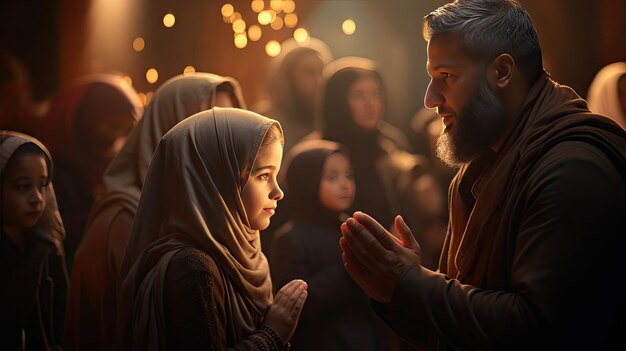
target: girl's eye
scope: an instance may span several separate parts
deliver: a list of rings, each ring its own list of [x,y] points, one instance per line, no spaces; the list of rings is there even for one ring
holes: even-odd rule
[[[265,181],[269,180],[269,173],[264,173],[266,174],[262,174],[258,176],[258,179]]]
[[[16,189],[19,191],[26,191],[30,189],[31,188],[31,184],[29,183],[23,183],[25,184],[20,184],[16,185]]]
[[[355,178],[354,177],[353,174],[348,174],[346,177],[351,180]]]

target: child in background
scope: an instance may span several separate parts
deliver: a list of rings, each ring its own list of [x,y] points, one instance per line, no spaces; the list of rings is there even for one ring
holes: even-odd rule
[[[51,181],[52,164],[49,152],[39,141],[27,135],[15,132],[0,131],[0,171],[2,206],[0,249],[0,348],[7,350],[45,350],[60,349],[62,342],[63,319],[68,280],[62,243],[65,233],[58,209]]]
[[[341,236],[340,229],[341,219],[348,217],[343,213],[350,208],[355,198],[355,183],[347,151],[338,143],[322,140],[309,140],[294,146],[286,159],[285,187],[286,199],[283,208],[287,210],[290,221],[278,230],[272,249],[270,264],[274,287],[281,286],[294,279],[304,279],[308,284],[308,298],[292,341],[292,350],[373,350],[385,348],[384,336],[380,336],[368,299],[347,274],[344,268],[338,243]]]

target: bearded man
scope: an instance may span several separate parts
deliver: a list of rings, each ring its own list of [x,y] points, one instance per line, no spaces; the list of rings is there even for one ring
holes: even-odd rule
[[[366,214],[359,212],[342,224],[341,244],[346,270],[371,298],[374,309],[399,334],[417,346],[434,349],[604,349],[620,344],[625,325],[626,291],[623,274],[626,265],[622,258],[626,233],[626,131],[607,118],[590,113],[586,103],[571,88],[555,83],[542,68],[541,50],[536,31],[528,14],[516,0],[457,0],[430,13],[423,20],[424,37],[428,41],[427,70],[431,78],[424,100],[426,107],[436,109],[445,127],[438,141],[438,154],[445,162],[460,168],[449,188],[449,226],[438,270],[434,272],[421,266],[421,249],[401,217],[396,217],[397,238]]]

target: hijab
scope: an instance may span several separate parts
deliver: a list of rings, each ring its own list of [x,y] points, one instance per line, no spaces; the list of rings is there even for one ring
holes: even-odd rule
[[[390,202],[380,172],[376,165],[377,158],[386,156],[381,144],[382,133],[379,128],[369,131],[364,130],[354,123],[348,104],[348,92],[350,88],[357,80],[367,77],[375,78],[383,88],[382,78],[376,69],[376,65],[373,61],[363,58],[349,57],[340,59],[330,64],[326,73],[327,81],[324,96],[321,133],[323,138],[343,144],[350,153],[355,174],[356,189],[355,208],[370,214],[386,226],[391,224],[393,220]]]
[[[610,118],[620,125],[622,128],[626,129],[626,113],[620,104],[618,92],[618,87],[619,79],[626,74],[626,62],[616,62],[601,69],[597,74],[590,85],[587,100],[588,106],[591,111],[595,113],[604,115]]]
[[[272,125],[280,126],[278,122],[248,111],[229,108],[213,108],[190,117],[179,123],[162,138],[156,150],[147,174],[132,232],[121,268],[118,304],[117,342],[139,348],[164,346],[165,324],[161,299],[163,295],[163,283],[169,259],[181,248],[190,246],[203,251],[210,255],[222,272],[226,289],[224,302],[228,320],[233,325],[232,340],[238,341],[257,328],[272,300],[272,290],[268,264],[260,246],[259,232],[249,228],[241,196],[263,140]]]
[[[76,348],[88,342],[91,348],[110,349],[115,321],[115,310],[106,310],[116,306],[115,295],[116,281],[124,251],[132,226],[127,224],[124,228],[118,219],[122,212],[133,218],[136,213],[145,179],[152,156],[162,136],[179,122],[189,116],[214,106],[218,86],[225,84],[231,89],[239,107],[245,107],[239,84],[233,79],[206,73],[197,73],[193,75],[178,76],[171,79],[162,85],[155,94],[138,124],[130,134],[125,145],[111,163],[104,175],[105,193],[92,207],[81,244],[75,257],[65,325],[66,345]]]
[[[320,201],[320,184],[325,164],[328,157],[336,153],[341,153],[347,157],[347,152],[343,146],[334,142],[323,140],[309,140],[298,144],[290,151],[285,160],[284,190],[286,195],[282,207],[287,210],[289,218],[317,225],[328,226],[336,230],[340,223],[340,214],[328,210]]]
[[[9,131],[0,131],[0,179],[2,178],[6,165],[15,152],[22,146],[29,144],[33,144],[39,148],[45,157],[48,169],[48,180],[44,188],[45,204],[45,209],[39,220],[31,230],[37,237],[54,246],[55,249],[58,254],[63,254],[63,247],[62,243],[65,237],[65,232],[63,224],[58,208],[52,183],[53,167],[52,159],[48,150],[41,142],[34,138],[25,134]]]
[[[239,108],[246,108],[240,86],[236,80],[229,78],[207,73],[197,73],[193,75],[179,76],[175,77],[166,82],[158,89],[138,124],[130,134],[124,146],[108,167],[103,177],[103,181],[106,192],[102,199],[95,204],[92,212],[92,216],[98,213],[100,208],[117,201],[121,201],[133,215],[137,208],[141,192],[151,159],[161,137],[179,122],[187,117],[206,109],[214,106],[218,86],[225,84],[231,86]],[[88,229],[93,219],[89,218]]]

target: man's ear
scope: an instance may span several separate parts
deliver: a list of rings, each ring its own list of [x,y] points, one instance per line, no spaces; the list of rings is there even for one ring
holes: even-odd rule
[[[515,68],[515,61],[511,55],[507,54],[501,54],[494,59],[489,65],[488,70],[488,79],[491,86],[498,89],[503,89],[507,87],[512,79]]]

